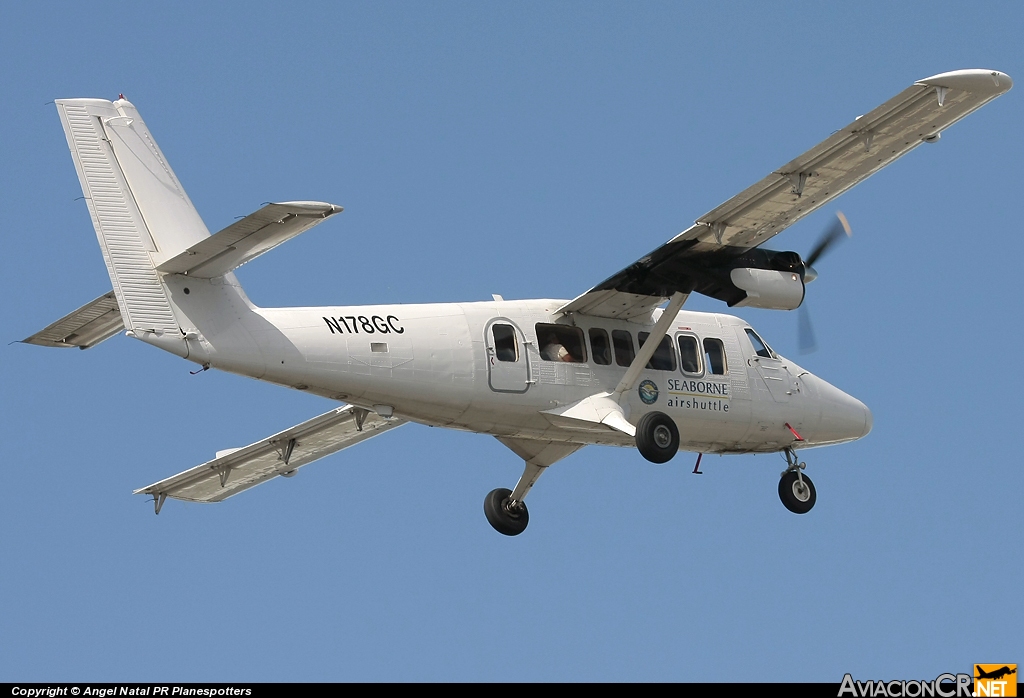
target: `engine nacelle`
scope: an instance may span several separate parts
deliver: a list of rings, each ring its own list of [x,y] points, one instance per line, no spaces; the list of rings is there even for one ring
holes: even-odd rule
[[[737,307],[752,307],[768,309],[791,310],[798,308],[803,302],[805,290],[804,282],[800,274],[794,271],[782,271],[753,268],[735,268],[730,271],[730,280],[738,288],[746,292],[746,298],[739,302],[730,305]]]

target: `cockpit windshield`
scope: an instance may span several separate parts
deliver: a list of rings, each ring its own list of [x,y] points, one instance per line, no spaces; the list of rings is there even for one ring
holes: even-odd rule
[[[768,358],[777,358],[777,357],[768,345],[750,328],[746,328],[745,331],[750,340],[756,354],[761,357]]]

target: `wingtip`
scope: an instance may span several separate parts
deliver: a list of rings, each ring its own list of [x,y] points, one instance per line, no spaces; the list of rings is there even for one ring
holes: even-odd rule
[[[1014,83],[1008,74],[999,71],[984,69],[965,69],[938,74],[918,81],[916,84],[962,90],[972,93],[998,95],[1009,91]]]
[[[319,213],[326,215],[331,215],[342,212],[344,210],[342,206],[326,202],[312,201],[286,201],[284,202],[275,202],[275,205],[287,206],[299,209],[304,209],[310,212]]]

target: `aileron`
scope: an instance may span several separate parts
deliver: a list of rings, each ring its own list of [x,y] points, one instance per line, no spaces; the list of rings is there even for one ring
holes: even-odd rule
[[[924,142],[933,142],[942,131],[1009,89],[1012,83],[1008,77],[995,71],[966,70],[942,74],[921,80],[870,112],[860,117],[822,142],[700,218],[695,225],[673,240],[697,239],[709,244],[749,248],[760,244]]]

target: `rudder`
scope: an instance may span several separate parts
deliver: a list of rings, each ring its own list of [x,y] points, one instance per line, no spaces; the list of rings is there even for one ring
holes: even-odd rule
[[[126,100],[72,99],[55,101],[123,318],[125,326],[129,331],[180,334],[180,328],[155,267],[209,236],[207,229],[133,105]]]

